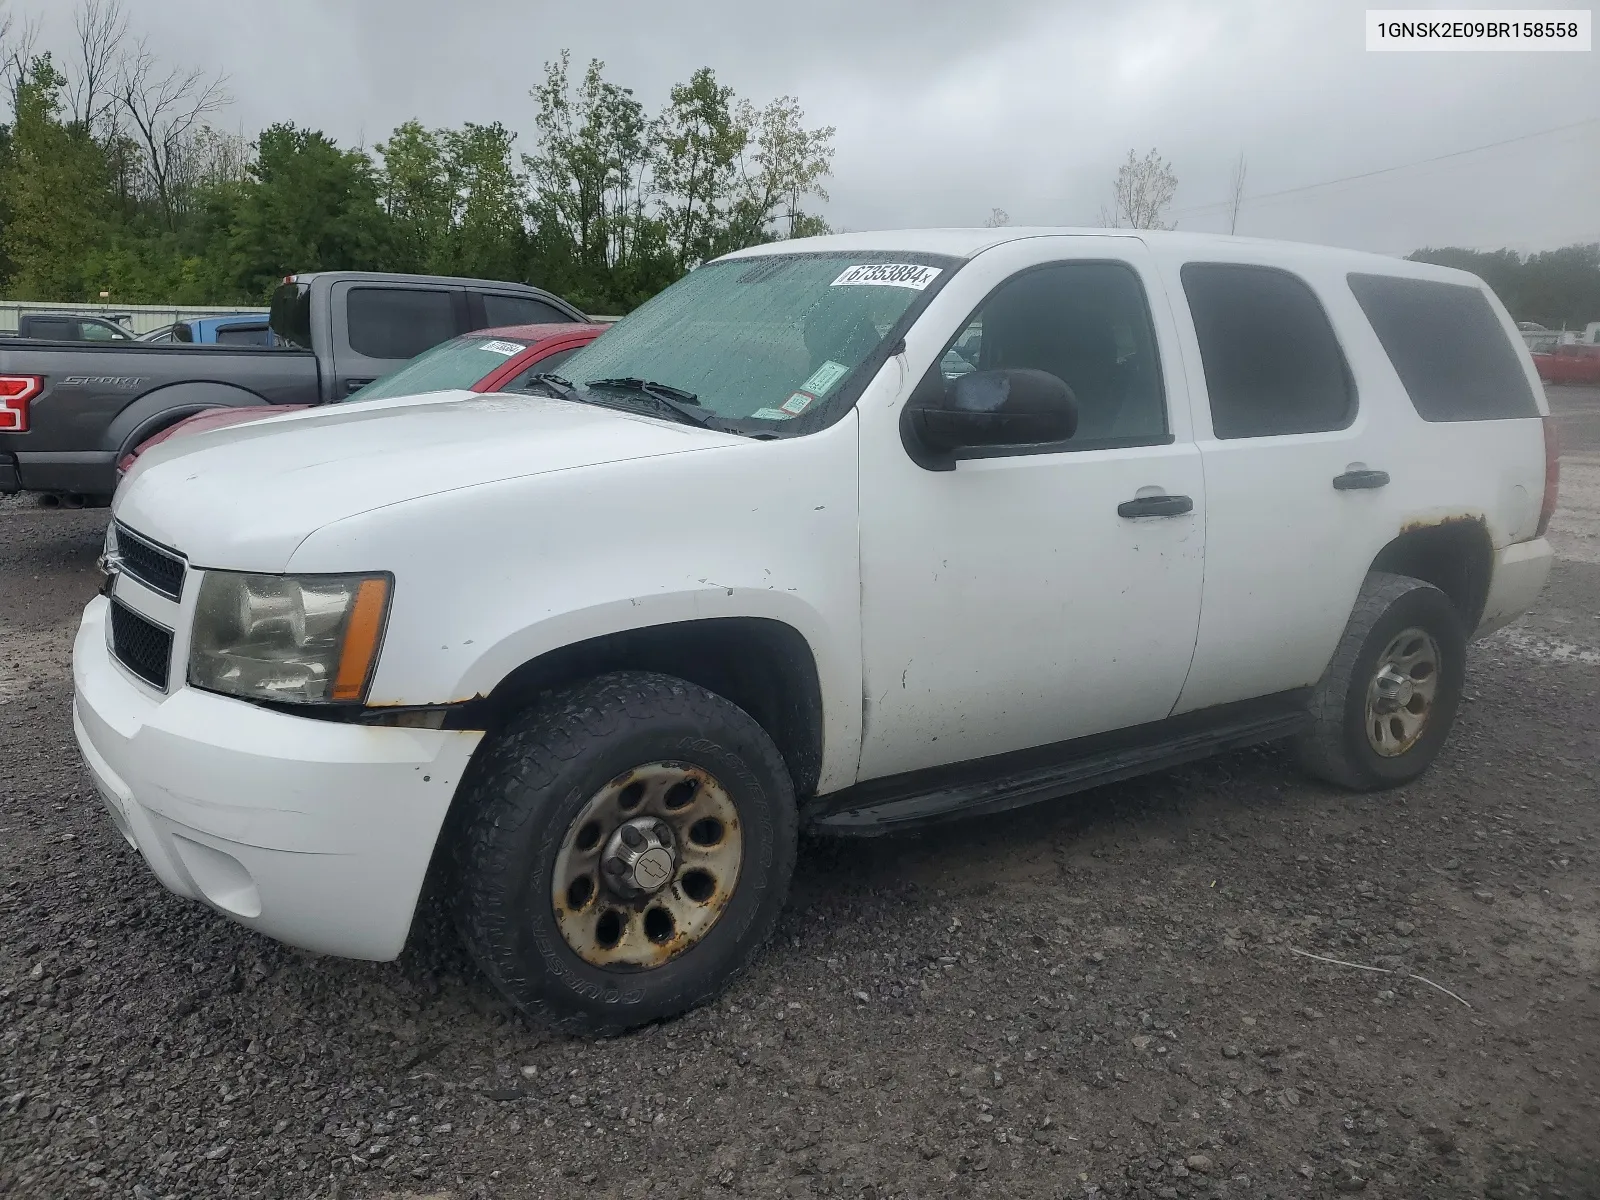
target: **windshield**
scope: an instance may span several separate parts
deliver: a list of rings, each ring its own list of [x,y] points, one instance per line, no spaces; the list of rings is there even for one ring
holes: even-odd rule
[[[467,337],[446,342],[425,351],[395,371],[381,377],[350,395],[349,400],[366,400],[439,391],[471,388],[526,348],[527,342],[507,338]]]
[[[693,394],[707,414],[724,419],[753,419],[777,426],[802,414],[820,412],[848,391],[848,380],[917,304],[932,295],[934,285],[953,270],[958,260],[907,253],[829,253],[729,259],[703,265],[618,323],[563,365],[560,374],[582,386],[598,380],[644,380]]]

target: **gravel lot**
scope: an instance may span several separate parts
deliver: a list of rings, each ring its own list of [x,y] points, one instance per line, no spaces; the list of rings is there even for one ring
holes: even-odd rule
[[[1278,750],[1248,752],[1095,792],[1052,807],[914,837],[805,846],[792,904],[773,946],[726,1000],[674,1023],[604,1043],[554,1038],[509,1016],[430,913],[398,964],[355,964],[291,951],[165,892],[105,821],[71,742],[68,654],[79,608],[92,593],[103,512],[51,512],[0,500],[0,1164],[0,1193],[24,1197],[722,1197],[727,1196],[1600,1197],[1600,390],[1557,389],[1568,453],[1556,540],[1563,557],[1536,614],[1476,649],[1459,728],[1438,767],[1416,786],[1375,798],[1342,794],[1298,780]],[[1296,950],[1389,970],[1381,974],[1313,961]]]

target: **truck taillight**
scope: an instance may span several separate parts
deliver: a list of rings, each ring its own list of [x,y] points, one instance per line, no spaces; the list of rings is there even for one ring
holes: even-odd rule
[[[0,375],[0,432],[13,433],[26,433],[29,428],[29,403],[43,388],[43,377],[28,375]]]
[[[1541,509],[1535,537],[1544,537],[1556,509],[1558,500],[1560,466],[1559,441],[1554,416],[1546,415],[1542,418],[1543,424],[1545,455],[1545,482]]]

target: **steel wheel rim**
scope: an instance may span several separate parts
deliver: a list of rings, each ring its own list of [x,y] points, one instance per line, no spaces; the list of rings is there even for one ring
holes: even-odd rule
[[[686,763],[656,762],[619,774],[592,796],[569,825],[557,855],[550,898],[557,926],[570,949],[593,966],[622,971],[648,970],[665,964],[700,943],[720,918],[737,885],[742,861],[742,827],[732,798],[710,772]]]
[[[1441,656],[1436,640],[1424,630],[1412,626],[1400,632],[1392,639],[1378,660],[1367,690],[1365,713],[1365,733],[1369,746],[1381,757],[1398,757],[1411,749],[1427,729],[1437,691]]]

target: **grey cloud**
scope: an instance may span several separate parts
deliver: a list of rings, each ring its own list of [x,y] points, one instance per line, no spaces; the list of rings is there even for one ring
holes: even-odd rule
[[[1125,151],[1156,146],[1172,161],[1181,184],[1175,204],[1183,228],[1226,228],[1222,210],[1201,207],[1224,197],[1233,157],[1248,155],[1250,194],[1276,192],[1600,116],[1600,70],[1591,54],[1371,54],[1364,50],[1361,3],[1062,3],[1049,0],[831,0],[764,6],[730,0],[562,5],[501,0],[278,0],[270,6],[218,4],[213,0],[126,0],[133,22],[176,59],[227,69],[237,101],[228,118],[249,132],[270,121],[289,118],[368,145],[413,114],[431,125],[497,119],[531,137],[533,107],[526,94],[546,60],[568,46],[579,63],[597,56],[651,108],[700,64],[755,101],[795,93],[814,122],[839,128],[829,220],[847,228],[978,223],[997,205],[1020,223],[1092,223]],[[1535,248],[1600,237],[1600,122],[1582,129],[1350,184],[1245,204],[1239,231],[1402,253],[1426,243]],[[66,31],[68,2],[51,0],[50,26]]]

